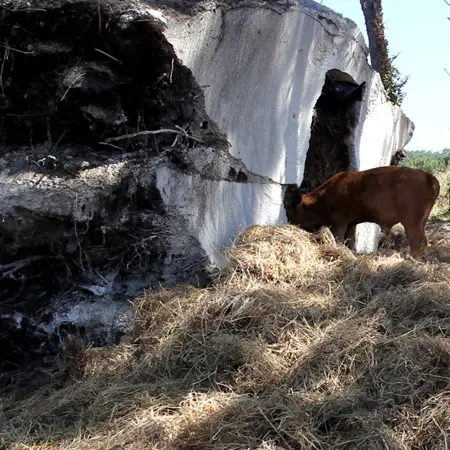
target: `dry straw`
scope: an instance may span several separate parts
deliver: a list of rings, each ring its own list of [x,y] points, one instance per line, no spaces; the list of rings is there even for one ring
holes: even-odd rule
[[[444,224],[434,223],[428,227],[431,261],[411,261],[390,248],[373,255],[357,255],[335,243],[327,228],[313,236],[293,226],[253,227],[243,232],[227,253],[231,267],[219,274],[211,287],[203,289],[182,286],[148,293],[134,302],[135,322],[134,332],[115,348],[86,349],[76,345],[47,373],[20,386],[3,388],[0,413],[0,440],[7,449],[249,449],[270,450],[293,449],[449,449],[450,403],[450,276],[447,256],[450,244]]]

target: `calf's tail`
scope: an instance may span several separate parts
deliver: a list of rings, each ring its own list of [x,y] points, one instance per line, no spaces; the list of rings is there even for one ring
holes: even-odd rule
[[[439,182],[435,176],[431,174],[428,174],[428,181],[431,187],[432,193],[435,201],[438,197],[440,192],[440,186]]]

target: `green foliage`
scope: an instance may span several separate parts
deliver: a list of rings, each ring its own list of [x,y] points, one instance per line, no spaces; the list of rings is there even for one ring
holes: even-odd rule
[[[401,106],[406,94],[403,89],[408,81],[409,76],[403,78],[400,73],[399,69],[393,64],[398,55],[390,56],[389,44],[385,34],[384,21],[381,0],[372,2],[372,6],[375,10],[375,20],[371,22],[373,29],[368,31],[369,36],[373,32],[375,40],[374,45],[371,45],[370,52],[376,52],[376,63],[374,67],[379,73],[388,97],[391,102],[397,106]],[[362,8],[365,15],[367,14]]]
[[[450,212],[448,212],[435,216],[437,219],[445,221],[450,221]]]
[[[402,103],[406,94],[403,89],[407,82],[409,78],[409,76],[402,78],[399,69],[392,64],[392,59],[388,69],[383,73],[381,75],[382,81],[387,93],[389,99],[392,103],[396,105],[401,106]]]
[[[433,152],[421,150],[419,151],[406,151],[407,157],[401,164],[408,167],[420,169],[433,173],[437,173],[442,172],[450,168],[450,149],[444,149],[439,152]]]
[[[450,193],[450,147],[439,152],[423,151],[406,151],[407,158],[400,163],[401,165],[413,168],[421,169],[434,174],[437,177],[440,184],[440,195],[433,209],[430,217],[442,220],[450,221],[450,211],[449,207]]]

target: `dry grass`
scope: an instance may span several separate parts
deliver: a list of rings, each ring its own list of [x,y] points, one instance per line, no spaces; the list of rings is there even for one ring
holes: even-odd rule
[[[433,174],[436,176],[440,184],[440,194],[432,210],[430,217],[433,218],[438,218],[442,216],[448,216],[450,207],[450,194],[449,190],[450,184],[450,170],[447,170]]]
[[[255,449],[264,450],[297,449],[448,449],[450,445],[450,270],[450,235],[442,223],[429,225],[430,254],[434,262],[408,260],[392,250],[357,256],[344,247],[335,245],[328,229],[314,236],[292,226],[250,228],[241,235],[228,253],[232,265],[207,289],[178,287],[148,294],[134,301],[135,333],[116,348],[78,349],[70,358],[66,356],[48,378],[37,387],[6,389],[2,393],[0,415],[0,441],[5,449]]]

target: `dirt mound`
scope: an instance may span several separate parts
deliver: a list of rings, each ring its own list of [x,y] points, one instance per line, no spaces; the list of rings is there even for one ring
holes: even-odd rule
[[[1,130],[4,145],[38,145],[46,142],[48,149],[66,144],[88,146],[93,150],[105,150],[105,143],[110,138],[142,131],[180,126],[206,140],[211,130],[204,131],[203,99],[190,71],[182,65],[162,33],[164,25],[155,11],[138,2],[125,5],[118,1],[102,1],[79,0],[75,1],[38,1],[34,6],[29,2],[16,2],[14,8],[1,8],[3,60],[1,75]],[[142,147],[142,139],[130,139],[107,147],[108,152],[127,151]],[[157,150],[158,145],[173,143],[176,134],[161,133],[150,138],[146,149]]]
[[[199,148],[207,149],[211,166],[224,154],[225,138],[205,113],[203,93],[189,69],[182,65],[163,33],[164,23],[156,7],[143,2],[111,0],[19,1],[1,3],[0,52],[0,192],[0,327],[10,329],[14,322],[24,335],[38,328],[58,328],[61,321],[48,307],[54,300],[77,308],[79,302],[89,303],[93,296],[125,300],[136,295],[135,286],[179,282],[205,283],[207,258],[199,243],[190,233],[179,215],[166,207],[156,186],[157,170],[163,166],[189,173],[195,173],[198,156],[186,157],[188,153]],[[1,334],[0,345],[17,347],[17,355],[28,350],[8,333]],[[69,310],[63,317],[75,317]],[[17,313],[25,319],[16,322]],[[7,364],[20,363],[15,359]]]
[[[261,449],[340,448],[402,449],[443,448],[448,439],[450,375],[449,265],[446,261],[433,263],[405,260],[398,254],[349,256],[347,248],[334,245],[326,231],[314,237],[291,226],[279,227],[254,227],[245,231],[228,253],[233,267],[218,276],[215,285],[207,289],[179,287],[146,294],[134,302],[134,330],[122,344],[112,348],[84,349],[74,337],[71,351],[49,373],[48,378],[28,380],[25,388],[3,390],[0,433],[6,448],[100,449],[109,448],[216,449],[257,448]],[[298,274],[295,278],[294,262],[298,257]]]

